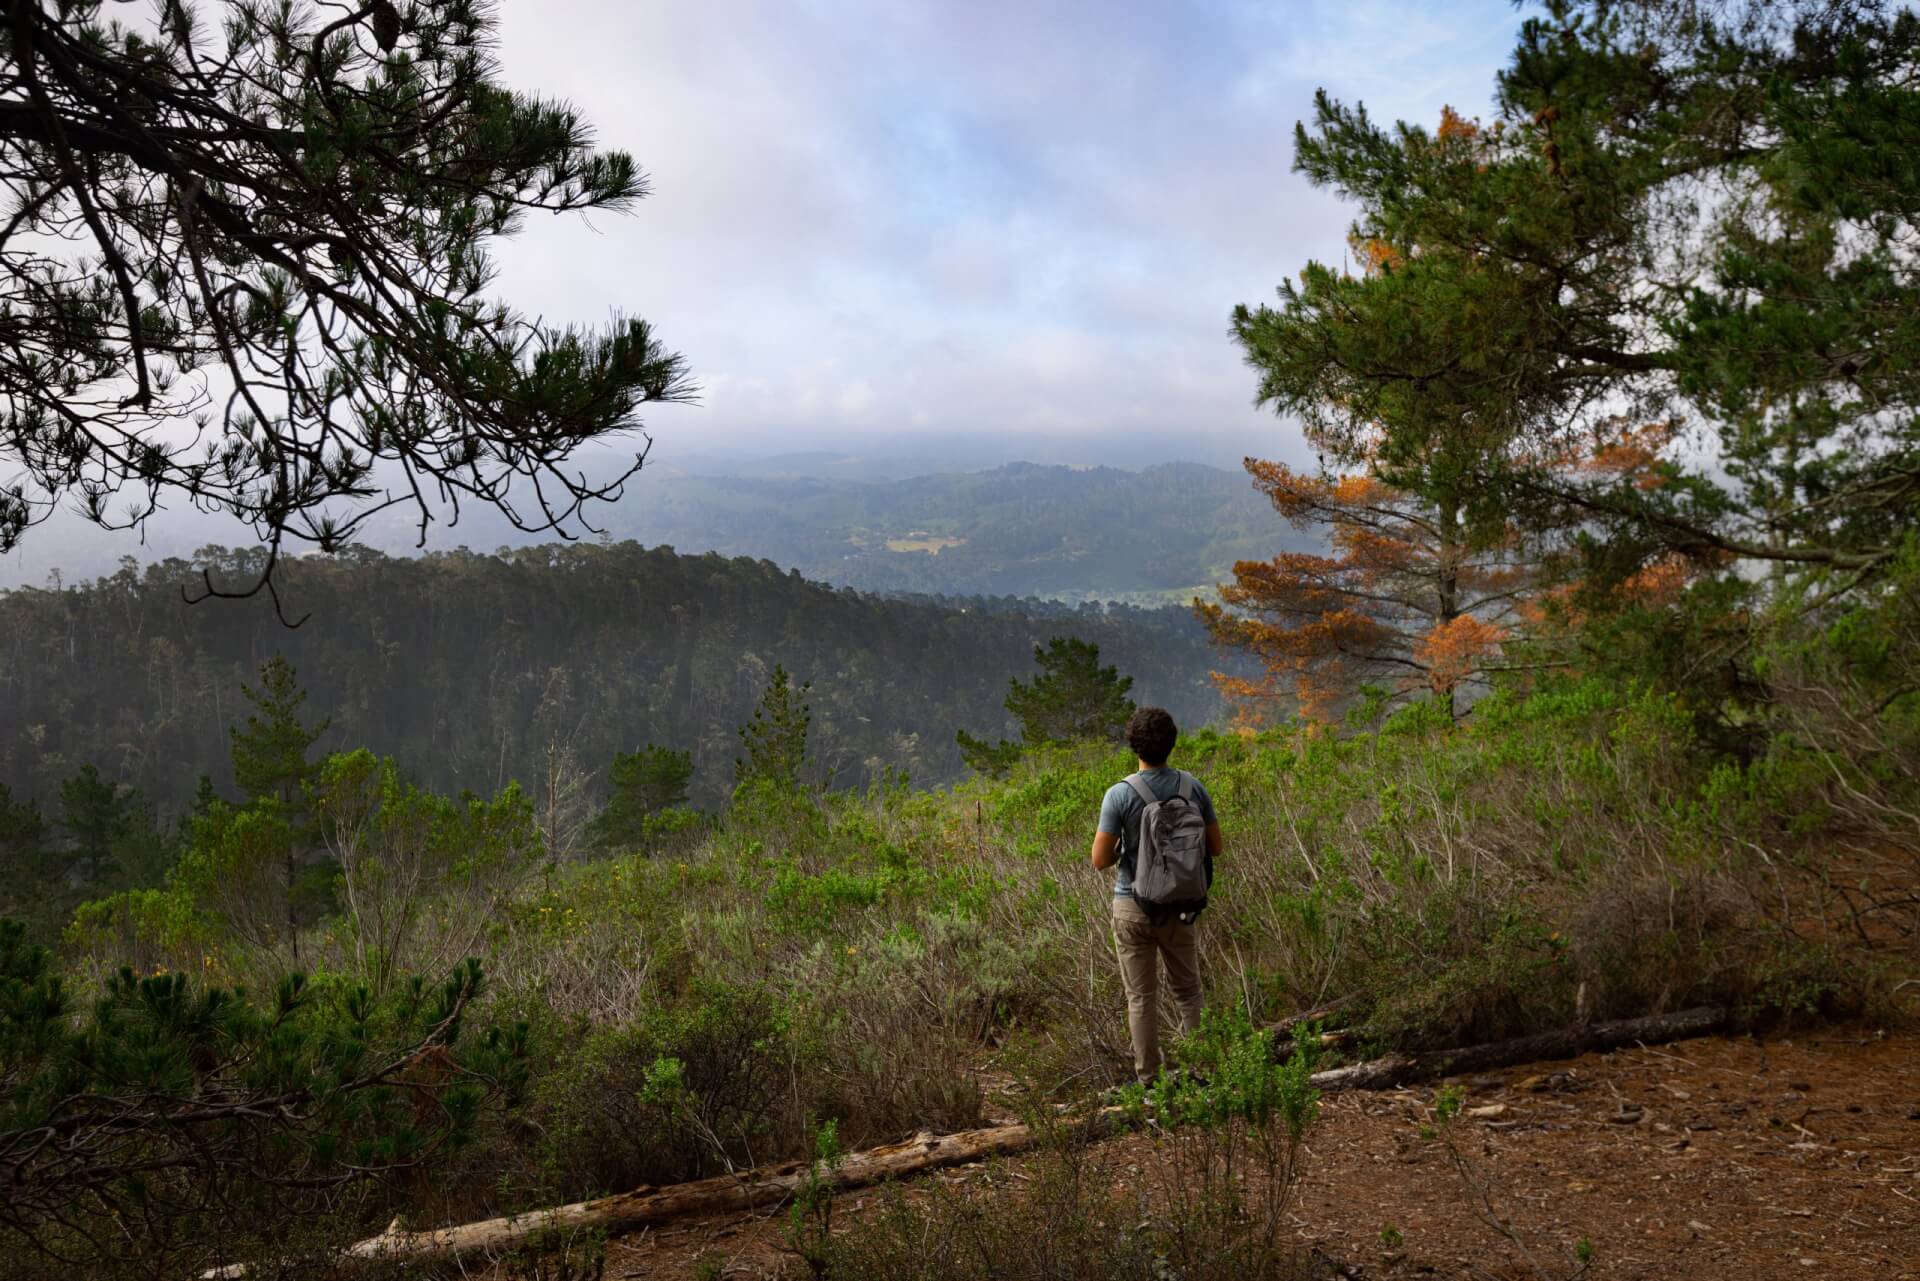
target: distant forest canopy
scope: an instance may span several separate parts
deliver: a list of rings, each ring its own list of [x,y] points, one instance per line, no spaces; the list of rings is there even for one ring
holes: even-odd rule
[[[691,475],[656,460],[628,483],[625,502],[588,508],[589,517],[617,540],[770,560],[818,581],[870,591],[1128,601],[1137,604],[1184,604],[1228,577],[1237,560],[1269,558],[1277,549],[1318,551],[1324,540],[1292,529],[1241,472],[1187,462],[1134,467],[1121,457],[1116,465],[1089,468],[1015,463],[987,470],[889,478],[828,476],[830,461],[756,474],[752,467],[713,459]],[[59,546],[26,544],[14,564],[0,557],[0,585],[41,585],[55,566],[66,579],[112,574],[126,544],[74,519],[59,526]],[[471,547],[517,546],[530,541],[502,515],[482,505],[469,505],[455,527],[430,529],[429,546],[455,539]],[[220,538],[211,523],[171,511],[153,518],[146,535],[157,556],[183,555]],[[396,555],[414,555],[419,532],[406,511],[394,511],[369,521],[358,541]]]
[[[0,783],[50,803],[61,781],[91,762],[110,780],[139,787],[166,813],[186,807],[203,772],[229,792],[228,730],[247,710],[241,691],[275,653],[294,663],[313,718],[332,718],[318,751],[364,747],[400,758],[426,787],[490,793],[509,779],[535,780],[553,743],[571,750],[580,767],[602,772],[615,753],[651,743],[693,754],[693,801],[712,806],[731,788],[738,736],[777,663],[812,686],[814,780],[856,786],[892,769],[925,784],[953,779],[963,771],[955,730],[1004,734],[1017,729],[1003,707],[1010,677],[1033,675],[1033,648],[1058,634],[1083,638],[1133,679],[1136,699],[1164,704],[1189,725],[1215,719],[1223,709],[1207,675],[1219,661],[1188,608],[1079,607],[1008,599],[898,599],[827,587],[765,562],[620,544],[549,545],[485,554],[464,551],[400,559],[366,548],[286,562],[282,593],[291,614],[312,613],[299,629],[282,627],[265,599],[182,606],[180,588],[206,566],[218,582],[259,573],[260,549],[208,549],[193,561],[167,560],[65,588],[0,591]]]

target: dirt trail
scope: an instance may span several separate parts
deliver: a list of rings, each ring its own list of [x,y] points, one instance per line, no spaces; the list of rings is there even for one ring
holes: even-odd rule
[[[1488,1186],[1492,1203],[1535,1256],[1569,1273],[1575,1245],[1583,1236],[1593,1244],[1592,1281],[1661,1277],[1765,1281],[1769,1278],[1920,1279],[1920,1034],[1825,1029],[1782,1039],[1713,1038],[1512,1069],[1461,1080],[1469,1107],[1497,1112],[1459,1122],[1459,1144]],[[1419,1136],[1434,1092],[1418,1088],[1384,1093],[1335,1095],[1326,1099],[1296,1213],[1298,1238],[1360,1278],[1533,1277],[1516,1250],[1477,1219],[1445,1150]],[[704,1258],[707,1276],[772,1279],[804,1272],[781,1250],[777,1218],[756,1215],[695,1222],[609,1243],[606,1277],[623,1281],[694,1276]],[[876,1192],[844,1198],[839,1221],[854,1222]],[[1150,1140],[1128,1135],[1106,1145],[1122,1161]],[[940,1176],[986,1196],[977,1168]]]

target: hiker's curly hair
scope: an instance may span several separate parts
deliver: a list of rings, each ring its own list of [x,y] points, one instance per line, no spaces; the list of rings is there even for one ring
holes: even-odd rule
[[[1142,762],[1152,766],[1164,765],[1177,741],[1178,729],[1169,712],[1159,707],[1140,707],[1135,710],[1128,720],[1125,733],[1128,744]]]

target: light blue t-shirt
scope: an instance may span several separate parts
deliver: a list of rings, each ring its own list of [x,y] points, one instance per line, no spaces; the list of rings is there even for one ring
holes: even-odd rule
[[[1121,861],[1117,866],[1114,896],[1132,897],[1131,878],[1126,869],[1138,840],[1138,824],[1146,803],[1128,782],[1123,780],[1110,787],[1103,797],[1097,831],[1119,837]],[[1143,772],[1142,776],[1156,797],[1165,801],[1178,791],[1180,771],[1169,767]],[[1203,785],[1195,778],[1193,788],[1193,799],[1207,825],[1217,824],[1214,806]]]

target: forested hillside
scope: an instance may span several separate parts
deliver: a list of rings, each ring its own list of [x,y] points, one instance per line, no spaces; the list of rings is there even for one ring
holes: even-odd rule
[[[257,572],[258,552],[222,551],[193,564],[169,560],[61,591],[26,589],[0,594],[0,783],[44,798],[85,762],[174,809],[190,797],[202,770],[226,787],[226,735],[261,662],[279,652],[295,663],[315,716],[333,721],[321,747],[364,747],[399,756],[430,787],[487,790],[538,775],[555,743],[588,770],[602,770],[614,752],[652,743],[694,754],[693,797],[711,805],[731,788],[737,733],[777,663],[811,685],[817,777],[853,786],[889,769],[929,783],[961,772],[955,730],[1005,731],[1007,677],[1031,669],[1033,647],[1060,633],[1089,639],[1136,681],[1136,696],[1163,702],[1191,721],[1209,720],[1219,707],[1206,673],[1217,661],[1188,611],[1056,606],[1007,600],[907,601],[830,589],[762,561],[691,555],[621,543],[395,558],[361,548],[339,558],[303,558],[282,567],[288,612],[309,615],[298,629],[281,625],[265,598],[186,609],[179,594],[206,563],[218,582]]]

